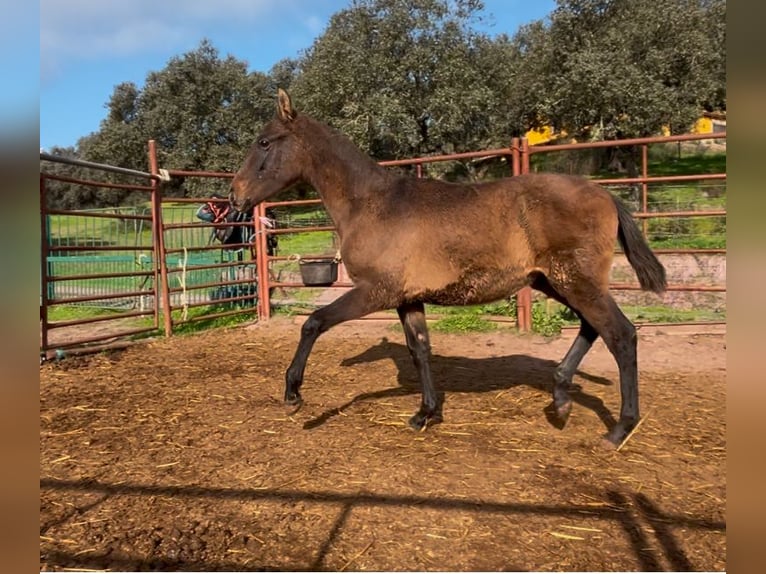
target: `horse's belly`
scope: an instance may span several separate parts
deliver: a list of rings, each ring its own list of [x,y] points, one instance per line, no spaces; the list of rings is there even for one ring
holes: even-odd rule
[[[509,271],[493,271],[487,272],[475,273],[461,277],[458,281],[448,284],[441,288],[425,290],[421,298],[426,303],[451,306],[456,305],[469,305],[487,303],[509,297],[528,284],[529,282],[525,274]]]

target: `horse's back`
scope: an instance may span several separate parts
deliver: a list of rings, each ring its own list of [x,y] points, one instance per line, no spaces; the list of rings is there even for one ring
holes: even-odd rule
[[[566,249],[581,243],[613,244],[617,230],[616,210],[610,193],[600,186],[582,177],[557,174],[526,174],[487,182],[463,184],[429,179],[400,178],[395,180],[374,210],[358,215],[368,223],[358,227],[359,233],[348,239],[350,243],[375,245],[376,251],[399,245],[424,252],[424,256],[439,257],[439,253],[453,257],[472,257],[477,264],[513,260],[521,264],[541,251]]]
[[[472,185],[452,184],[438,200],[435,217],[444,225],[448,223],[447,218],[459,223],[471,234],[477,233],[497,242],[505,243],[516,255],[528,246],[533,257],[539,251],[565,249],[582,243],[612,246],[617,232],[617,214],[612,195],[598,184],[580,176],[544,173],[520,175]]]
[[[407,298],[418,298],[443,304],[469,304],[490,301],[526,285],[534,272],[548,273],[557,260],[577,254],[598,262],[598,267],[608,268],[617,229],[614,205],[607,191],[584,178],[552,174],[530,174],[474,184],[459,184],[428,180],[401,180],[388,196],[389,200],[378,204],[376,211],[358,216],[367,222],[345,236],[340,250],[353,277],[357,270],[367,277],[383,272],[385,283],[401,285]]]
[[[524,174],[506,180],[507,185],[514,188],[513,192],[515,207],[519,223],[525,228],[526,233],[549,244],[551,248],[563,248],[574,243],[583,242],[601,244],[606,241],[611,247],[616,237],[617,229],[617,213],[613,198],[608,190],[584,177],[561,174]]]

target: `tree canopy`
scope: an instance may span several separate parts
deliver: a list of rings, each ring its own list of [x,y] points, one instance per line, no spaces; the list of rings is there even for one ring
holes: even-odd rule
[[[52,150],[88,160],[145,170],[147,162],[146,141],[156,139],[161,167],[186,170],[236,171],[261,125],[273,117],[276,87],[289,88],[299,109],[339,128],[378,160],[506,146],[511,138],[546,124],[582,138],[611,139],[657,134],[666,125],[675,133],[685,133],[703,110],[726,110],[725,0],[557,0],[557,7],[547,18],[525,25],[513,34],[490,35],[480,29],[486,15],[482,0],[350,0],[348,7],[336,13],[315,43],[295,58],[276,62],[269,72],[249,71],[247,63],[230,55],[222,57],[211,43],[204,39],[195,50],[171,59],[163,70],[150,72],[141,87],[127,81],[115,87],[99,130],[80,139],[75,149]],[[57,186],[57,197],[67,204],[104,204],[106,198],[84,192],[80,201],[64,184]],[[169,192],[194,196],[205,195],[208,191],[190,179]]]
[[[504,115],[504,102],[496,96],[503,82],[502,64],[494,59],[494,44],[488,37],[471,29],[482,5],[474,0],[409,0],[356,0],[349,8],[334,15],[326,31],[304,55],[294,86],[296,98],[309,113],[330,123],[349,135],[364,149],[378,159],[389,159],[444,152],[458,151],[491,145],[496,122]]]
[[[584,133],[595,139],[611,139],[657,135],[665,125],[677,134],[687,131],[703,110],[725,106],[725,45],[725,31],[722,20],[725,16],[725,2],[713,0],[672,0],[661,2],[650,0],[560,0],[545,30],[527,28],[521,31],[517,39],[525,38],[528,54],[537,64],[527,69],[535,74],[526,78],[537,98],[531,119],[552,124],[554,128],[576,134]]]

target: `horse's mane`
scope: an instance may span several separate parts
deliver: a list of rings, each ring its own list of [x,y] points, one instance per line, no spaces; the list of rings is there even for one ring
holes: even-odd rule
[[[336,155],[340,156],[344,161],[353,164],[359,170],[370,170],[384,176],[390,175],[388,171],[383,167],[379,165],[377,161],[367,154],[345,134],[337,128],[321,122],[303,113],[296,118],[296,122],[303,122],[303,126],[297,126],[293,133],[304,134],[303,140],[314,149],[314,153],[322,155],[330,150]]]

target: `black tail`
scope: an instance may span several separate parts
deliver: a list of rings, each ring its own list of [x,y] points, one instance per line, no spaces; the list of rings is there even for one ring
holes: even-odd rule
[[[667,285],[665,268],[649,247],[635,222],[629,209],[618,198],[613,197],[617,210],[619,223],[618,232],[618,238],[629,262],[635,271],[642,289],[660,294],[665,291]]]

